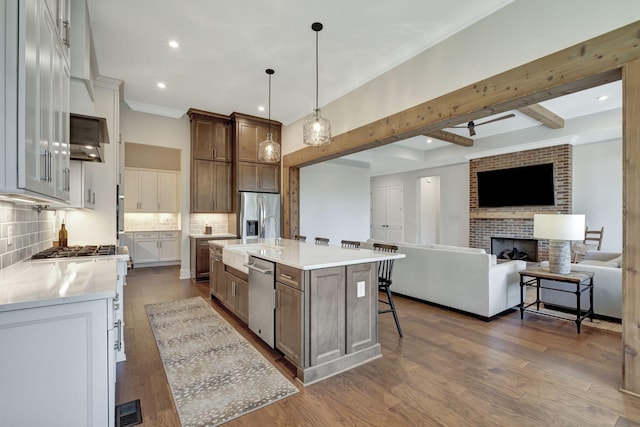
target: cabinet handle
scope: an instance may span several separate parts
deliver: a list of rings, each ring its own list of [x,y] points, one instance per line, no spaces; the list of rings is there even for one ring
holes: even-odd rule
[[[63,39],[63,44],[68,48],[70,48],[70,22],[66,20],[63,21],[63,26],[65,35]]]
[[[89,204],[91,201],[91,189],[87,189],[87,196],[86,200]]]
[[[70,191],[70,170],[69,168],[65,168],[64,170],[65,184],[65,191]]]
[[[114,324],[114,326],[117,330],[117,338],[114,347],[115,350],[120,351],[122,348],[122,322],[123,321],[119,320]]]
[[[51,151],[47,150],[47,167],[48,165],[47,172],[47,182],[52,182],[52,155]]]
[[[273,304],[273,308],[276,309],[280,305],[279,303],[280,293],[278,289],[275,289],[274,292]]]
[[[92,195],[92,204],[96,205],[95,204],[95,192],[93,192]]]
[[[279,275],[284,278],[289,280],[293,280],[293,277],[289,275],[282,273]]]

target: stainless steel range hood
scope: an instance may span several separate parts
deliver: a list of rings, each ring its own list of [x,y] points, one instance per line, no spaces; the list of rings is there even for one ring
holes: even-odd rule
[[[70,116],[70,156],[71,160],[91,161],[98,162],[104,162],[104,157],[102,148],[102,144],[109,143],[106,118],[88,116],[72,113]]]

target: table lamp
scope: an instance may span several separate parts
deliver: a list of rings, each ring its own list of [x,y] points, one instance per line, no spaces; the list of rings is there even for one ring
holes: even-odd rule
[[[534,214],[534,238],[549,240],[549,269],[552,273],[567,274],[570,272],[571,251],[571,240],[583,240],[585,231],[585,215],[563,214]]]

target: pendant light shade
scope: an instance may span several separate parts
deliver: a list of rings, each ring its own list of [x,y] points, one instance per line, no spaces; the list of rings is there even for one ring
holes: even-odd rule
[[[323,24],[316,22],[311,25],[312,30],[316,32],[316,103],[315,108],[311,117],[304,121],[303,126],[303,141],[305,145],[318,146],[328,144],[331,142],[331,126],[329,121],[321,116],[321,112],[318,106],[318,34],[323,28]]]
[[[269,93],[268,100],[269,98],[268,113],[269,120],[268,127],[268,131],[265,141],[260,142],[258,150],[258,160],[264,162],[276,163],[280,161],[281,152],[279,144],[273,140],[273,136],[270,130],[271,122],[270,116],[271,94],[271,76],[276,72],[272,69],[267,69],[266,72],[269,77]]]

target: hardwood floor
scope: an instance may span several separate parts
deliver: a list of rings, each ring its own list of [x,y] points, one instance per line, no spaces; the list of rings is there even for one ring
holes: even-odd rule
[[[379,333],[383,354],[382,358],[307,387],[300,387],[300,393],[229,422],[229,426],[273,425],[308,426],[423,426],[548,425],[571,426],[640,426],[640,399],[617,391],[621,383],[621,335],[584,326],[581,334],[576,334],[575,323],[526,313],[523,321],[515,311],[489,323],[403,298],[395,297],[405,338],[399,338],[392,315],[381,315]],[[294,379],[294,369],[278,353],[268,348],[234,317],[208,296],[208,284],[178,279],[178,267],[161,267],[130,270],[125,289],[125,332],[127,361],[118,364],[117,404],[141,398],[144,426],[180,426],[155,342],[144,309],[145,304],[201,295],[280,369],[290,379]]]

